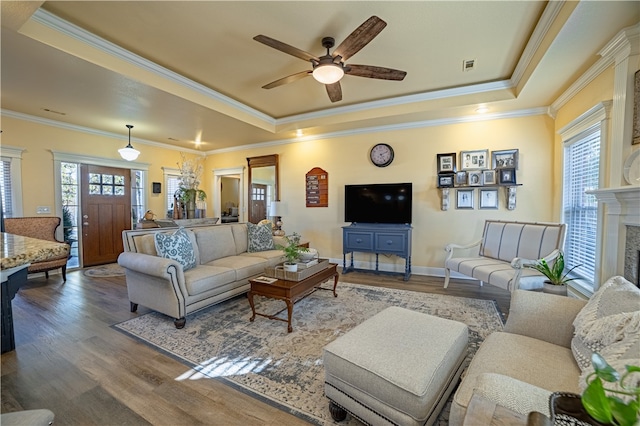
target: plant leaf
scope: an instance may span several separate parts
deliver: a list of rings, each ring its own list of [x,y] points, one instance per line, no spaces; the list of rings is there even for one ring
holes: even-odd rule
[[[623,426],[633,426],[636,424],[638,411],[637,410],[637,404],[627,405],[620,398],[614,397],[609,398],[612,414],[618,425]]]
[[[594,352],[591,358],[592,364],[598,377],[603,380],[609,382],[616,382],[620,379],[620,375],[614,368],[610,366],[602,356],[598,353]]]
[[[602,382],[599,377],[598,377],[591,381],[583,393],[581,398],[582,404],[586,410],[593,418],[602,423],[608,424],[612,422],[613,418],[610,405],[603,388]]]

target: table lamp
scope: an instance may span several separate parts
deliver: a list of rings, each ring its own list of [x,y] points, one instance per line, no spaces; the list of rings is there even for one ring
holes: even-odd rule
[[[285,232],[282,228],[282,222],[281,217],[284,212],[284,204],[280,201],[272,201],[270,205],[269,215],[273,217],[276,227],[274,231],[273,230],[273,235],[280,236],[284,236]]]

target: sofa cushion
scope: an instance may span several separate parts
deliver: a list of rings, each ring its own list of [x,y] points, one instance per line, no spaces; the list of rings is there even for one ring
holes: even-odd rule
[[[196,266],[196,257],[192,241],[187,231],[182,227],[170,234],[159,232],[155,234],[155,245],[158,256],[175,260],[181,264],[185,271]]]
[[[198,229],[194,229],[194,232],[200,254],[200,264],[206,264],[217,259],[235,255],[236,248],[234,239],[230,227],[225,224],[220,226],[215,226]]]
[[[146,254],[154,256],[158,256],[155,245],[155,234],[146,234],[144,235],[133,236],[133,240],[135,245],[135,251],[138,253]]]
[[[235,224],[231,226],[232,233],[235,241],[236,250],[235,254],[238,255],[244,253],[248,251],[248,230],[246,224]]]
[[[620,359],[637,358],[640,353],[640,289],[622,277],[618,276],[611,278],[600,287],[576,317],[574,323],[575,331],[571,346],[577,363],[584,372],[591,367],[591,356],[593,352],[598,352],[609,362]]]
[[[185,280],[185,284],[187,291],[190,296],[197,295],[205,292],[217,287],[221,287],[227,284],[232,283],[236,280],[236,273],[234,269],[207,265],[200,265],[197,267],[184,272]]]
[[[266,266],[267,266],[267,261],[261,258],[248,256],[229,256],[224,258],[218,259],[206,265],[210,265],[224,267],[236,270],[236,280],[244,280],[256,275],[263,274]]]
[[[248,231],[248,252],[256,252],[276,249],[273,241],[272,228],[269,224],[257,225],[250,223],[247,223]]]

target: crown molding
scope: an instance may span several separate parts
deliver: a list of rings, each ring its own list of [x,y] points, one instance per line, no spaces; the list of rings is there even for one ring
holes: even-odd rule
[[[276,127],[301,121],[347,114],[381,108],[398,106],[413,103],[423,102],[455,97],[509,89],[514,88],[510,80],[500,81],[433,91],[410,95],[392,98],[333,108],[326,110],[289,116],[281,118],[276,120]]]
[[[535,55],[547,34],[564,6],[565,1],[552,1],[547,3],[542,15],[535,28],[516,66],[511,78],[514,87],[517,87],[523,77],[526,70],[532,62]]]
[[[368,127],[328,133],[271,141],[267,142],[233,147],[216,150],[206,151],[207,155],[221,154],[231,152],[260,148],[270,147],[295,143],[352,136],[362,134],[387,132],[448,125],[503,119],[523,117],[548,114],[548,107],[539,107],[529,109],[510,111],[499,113],[463,116],[440,119],[419,121],[413,122],[389,125]]]
[[[128,142],[128,136],[81,126],[53,120],[13,111],[4,109],[0,109],[0,116],[8,117],[43,125],[54,127],[76,132],[80,132],[97,136],[120,140]],[[194,154],[203,155],[202,151],[195,150],[187,148],[182,148],[149,140],[132,137],[131,141],[139,144],[151,146]]]

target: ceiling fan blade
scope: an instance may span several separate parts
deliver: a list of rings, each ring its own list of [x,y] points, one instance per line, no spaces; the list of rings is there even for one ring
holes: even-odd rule
[[[266,45],[270,47],[274,48],[283,52],[301,59],[307,61],[315,60],[316,62],[320,61],[318,57],[309,53],[274,39],[267,36],[261,35],[256,35],[253,39]]]
[[[355,65],[349,64],[345,69],[345,73],[349,75],[369,78],[400,81],[403,80],[407,73],[403,71],[382,67],[366,65]]]
[[[270,83],[262,87],[264,89],[270,89],[276,87],[296,81],[308,76],[312,74],[312,71],[302,71],[277,80]]]
[[[342,92],[340,82],[335,82],[337,83],[330,84],[326,84],[326,89],[331,102],[335,102],[343,100],[342,99]]]
[[[372,16],[357,28],[337,47],[333,53],[333,56],[341,56],[343,62],[344,62],[364,47],[386,27],[386,22],[376,16]]]

